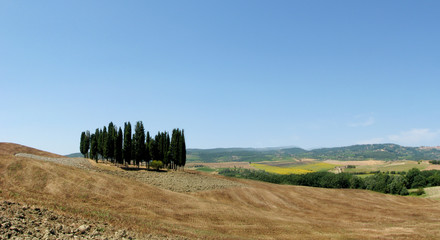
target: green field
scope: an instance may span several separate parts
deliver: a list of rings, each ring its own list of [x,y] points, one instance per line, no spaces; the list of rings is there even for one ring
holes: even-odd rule
[[[425,194],[424,198],[436,199],[440,200],[440,187],[438,186],[436,187],[430,187],[424,188]]]
[[[356,168],[350,168],[344,169],[344,172],[351,173],[357,173],[362,172],[366,173],[378,171],[383,172],[389,172],[393,171],[398,172],[403,171],[407,171],[413,168],[417,168],[421,170],[423,170],[429,166],[429,163],[425,162],[420,162],[420,164],[416,161],[408,161],[402,160],[404,161],[394,161],[386,162],[383,164],[368,165],[360,166],[356,166]]]
[[[196,169],[197,171],[208,172],[214,172],[218,170],[213,168],[212,168],[204,166],[205,167],[197,167]]]

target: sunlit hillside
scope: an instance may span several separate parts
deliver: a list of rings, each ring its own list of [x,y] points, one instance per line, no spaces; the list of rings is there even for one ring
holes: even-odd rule
[[[436,200],[388,195],[362,190],[323,189],[319,188],[279,185],[247,180],[230,179],[212,174],[189,171],[183,173],[138,171],[131,173],[109,165],[90,163],[90,169],[82,169],[47,161],[15,156],[16,153],[27,153],[47,157],[60,157],[60,156],[13,144],[0,144],[0,176],[1,198],[48,208],[60,214],[79,217],[93,221],[103,221],[117,228],[136,232],[140,238],[149,238],[153,236],[174,238],[205,239],[321,239],[325,238],[340,239],[436,239],[440,234],[440,203]],[[210,188],[180,192],[149,181],[153,174],[161,174],[185,181],[192,185],[191,179],[203,177],[222,184],[222,188]],[[145,178],[133,178],[134,174]]]

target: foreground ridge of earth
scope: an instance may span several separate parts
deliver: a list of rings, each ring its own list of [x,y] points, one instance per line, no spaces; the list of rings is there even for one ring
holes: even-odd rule
[[[110,239],[133,239],[138,238],[135,234],[124,230],[118,230],[105,223],[98,223],[66,216],[54,212],[46,209],[4,200],[0,200],[0,239]]]

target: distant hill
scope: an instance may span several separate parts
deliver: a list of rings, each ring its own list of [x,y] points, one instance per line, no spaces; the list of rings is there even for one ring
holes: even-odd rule
[[[282,148],[225,148],[203,149],[187,149],[187,162],[221,162],[242,161],[247,162],[270,161],[288,160],[295,159],[308,158],[320,160],[366,160],[370,159],[390,161],[395,160],[440,160],[440,147],[406,147],[395,144],[369,144],[365,145],[356,145],[343,147],[325,148],[306,150],[298,147]],[[66,155],[66,157],[84,157],[80,152]]]
[[[366,145],[356,145],[344,147],[327,148],[323,148],[311,150],[306,150],[299,148],[263,149],[241,148],[228,148],[206,149],[187,149],[187,155],[188,161],[209,162],[245,161],[250,161],[254,162],[261,161],[271,161],[293,159],[308,158],[320,160],[332,159],[339,160],[365,160],[370,159],[391,161],[394,160],[440,160],[440,149],[436,147],[405,147],[394,144],[368,144]]]
[[[82,155],[79,151],[78,153],[72,153],[64,156],[66,157],[70,157],[74,158],[79,157],[83,157],[83,153]]]

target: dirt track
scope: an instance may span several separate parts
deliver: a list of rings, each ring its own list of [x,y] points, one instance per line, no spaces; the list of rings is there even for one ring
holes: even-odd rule
[[[87,159],[81,158],[58,158],[41,156],[32,154],[24,153],[18,153],[14,156],[21,157],[31,158],[33,159],[47,161],[57,163],[64,165],[71,166],[79,168],[89,170],[91,170],[95,169],[90,163]]]

